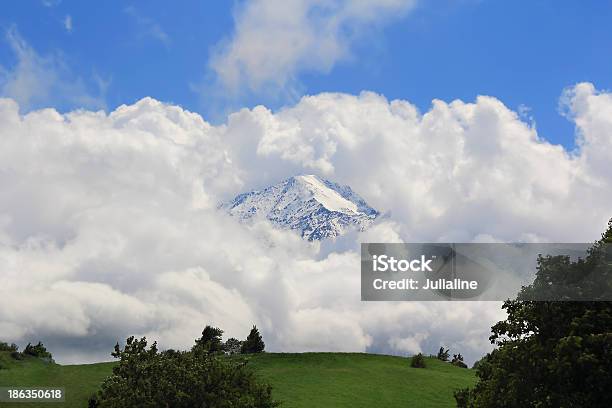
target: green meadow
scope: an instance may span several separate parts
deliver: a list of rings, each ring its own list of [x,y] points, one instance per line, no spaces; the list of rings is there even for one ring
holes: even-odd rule
[[[282,407],[411,407],[454,407],[453,390],[475,384],[476,378],[473,370],[459,368],[432,358],[426,358],[427,369],[411,368],[409,358],[359,353],[263,353],[247,357],[248,363],[256,372],[258,376],[272,385],[274,397],[282,402]],[[11,359],[8,353],[0,351],[0,386],[40,387],[49,386],[63,387],[66,391],[66,402],[62,404],[48,404],[5,403],[1,406],[30,407],[41,406],[86,407],[88,398],[112,371],[113,363],[103,363],[79,365],[62,365],[47,363],[35,358],[28,357],[20,361]]]

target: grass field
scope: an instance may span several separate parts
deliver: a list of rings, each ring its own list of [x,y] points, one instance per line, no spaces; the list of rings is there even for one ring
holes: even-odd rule
[[[111,374],[113,363],[103,363],[80,365],[62,365],[46,363],[36,358],[28,357],[21,361],[17,361],[10,358],[8,352],[0,352],[0,365],[9,367],[0,370],[0,387],[13,386],[26,387],[45,386],[62,387],[66,389],[66,403],[40,403],[36,404],[22,403],[0,403],[1,407],[36,407],[40,406],[47,407],[73,407],[86,408],[89,396],[94,393],[104,379]]]
[[[297,354],[266,353],[249,357],[249,363],[260,377],[272,384],[274,397],[284,403],[280,406],[289,408],[308,407],[454,407],[453,390],[475,384],[474,371],[455,367],[432,358],[426,358],[427,369],[410,368],[408,359],[400,357],[355,353],[303,353]],[[60,365],[45,363],[32,357],[19,362],[9,358],[8,353],[0,352],[0,364],[9,367],[0,370],[0,386],[56,386],[66,388],[66,404],[31,404],[19,403],[11,404],[3,403],[1,407],[86,407],[88,398],[98,387],[104,378],[111,374],[113,363],[103,363],[83,365]]]

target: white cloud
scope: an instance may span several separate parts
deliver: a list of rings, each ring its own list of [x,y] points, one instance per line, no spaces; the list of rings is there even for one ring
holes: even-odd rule
[[[571,153],[538,137],[536,131],[494,97],[479,97],[474,103],[434,101],[430,110],[422,114],[407,101],[389,101],[377,94],[322,94],[303,98],[299,103],[274,114],[263,107],[233,113],[225,125],[213,126],[194,113],[147,98],[109,113],[81,110],[62,115],[49,108],[21,115],[16,101],[0,98],[0,262],[3,284],[0,288],[0,330],[4,341],[46,341],[61,361],[91,361],[107,356],[114,342],[135,333],[158,340],[163,347],[188,347],[206,324],[222,326],[228,336],[244,337],[253,322],[261,328],[270,351],[334,350],[403,353],[419,351],[434,352],[443,344],[463,353],[469,362],[489,349],[489,327],[504,315],[496,302],[370,302],[360,302],[358,241],[388,241],[511,241],[515,240],[588,241],[596,239],[611,215],[612,171],[606,163],[612,152],[612,94],[596,91],[591,84],[579,84],[567,90],[563,99],[568,117],[576,123],[579,148]],[[275,230],[265,222],[245,227],[217,210],[217,203],[247,189],[259,187],[291,175],[314,172],[349,185],[389,217],[366,233],[319,245],[306,242],[291,232]]]
[[[39,55],[21,36],[14,26],[6,31],[6,41],[15,55],[16,61],[14,67],[5,67],[0,64],[0,96],[9,97],[17,101],[22,109],[27,110],[48,106],[76,106],[91,109],[100,109],[105,107],[103,95],[92,95],[83,79],[72,74],[61,54]]]
[[[72,18],[70,15],[66,15],[63,21],[64,28],[65,28],[68,33],[71,33],[73,30],[73,25]]]
[[[239,90],[285,92],[296,85],[296,75],[302,72],[329,72],[337,62],[351,57],[352,46],[356,41],[365,39],[365,33],[391,19],[404,15],[415,6],[416,0],[289,0],[254,0],[246,2],[235,10],[234,17],[235,25],[232,37],[221,43],[211,57],[210,66],[226,91],[236,95]]]
[[[160,42],[165,46],[169,46],[171,42],[170,36],[165,31],[158,22],[151,18],[143,15],[133,6],[129,6],[124,9],[125,13],[133,17],[139,29],[138,35],[141,37],[148,37]]]
[[[58,6],[61,2],[61,0],[42,0],[42,2],[43,6],[51,8],[54,7]]]

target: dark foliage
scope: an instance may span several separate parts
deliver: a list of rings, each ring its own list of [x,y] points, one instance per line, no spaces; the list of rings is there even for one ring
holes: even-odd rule
[[[453,355],[453,359],[451,360],[451,364],[461,368],[467,368],[467,366],[464,362],[463,360],[463,356],[459,353],[460,354],[455,354]]]
[[[594,244],[585,259],[574,261],[562,256],[540,257],[536,279],[533,284],[523,289],[515,300],[507,300],[503,306],[509,317],[493,326],[490,340],[498,347],[479,362],[477,369],[479,380],[474,389],[458,391],[456,398],[459,407],[609,407],[612,397],[612,302],[600,301],[567,302],[537,301],[527,300],[535,290],[545,291],[551,281],[566,280],[574,284],[573,290],[578,290],[596,299],[602,293],[602,285],[610,285],[612,281],[612,263],[608,244],[612,242],[612,220],[601,240]]]
[[[437,358],[442,361],[448,361],[449,357],[449,349],[446,349],[445,351],[444,347],[440,347],[439,352],[438,350]]]
[[[241,349],[241,353],[245,354],[254,353],[258,353],[263,352],[265,348],[265,344],[260,333],[255,325],[254,325],[246,339],[242,344]]]
[[[18,351],[18,346],[15,344],[14,343],[10,344],[4,342],[0,342],[0,351],[9,352],[13,352]]]
[[[52,356],[50,352],[48,352],[42,342],[38,342],[35,346],[30,343],[27,344],[22,353],[23,355],[35,357],[43,359],[51,360]]]
[[[418,353],[411,358],[411,361],[410,366],[414,368],[426,368],[425,358],[424,357],[422,353]]]
[[[193,346],[193,350],[203,351],[211,353],[218,353],[223,351],[223,346],[222,337],[223,331],[219,328],[214,327],[207,325],[202,332],[202,336],[198,339],[195,340],[195,345]]]
[[[271,396],[271,387],[258,382],[253,373],[244,362],[234,362],[209,352],[203,352],[204,348],[188,352],[173,351],[158,352],[155,342],[148,348],[146,338],[138,339],[129,337],[123,351],[117,344],[112,355],[120,361],[113,369],[113,375],[105,380],[99,392],[89,400],[89,408],[130,408],[134,407],[145,408],[170,407],[176,408],[209,407],[227,408],[236,407],[264,408],[278,406]]]
[[[23,355],[22,353],[17,351],[14,351],[10,353],[11,358],[15,359],[16,360],[23,360]]]
[[[225,352],[225,353],[230,355],[239,354],[241,351],[242,346],[243,342],[235,338],[230,338],[224,343],[223,348]]]

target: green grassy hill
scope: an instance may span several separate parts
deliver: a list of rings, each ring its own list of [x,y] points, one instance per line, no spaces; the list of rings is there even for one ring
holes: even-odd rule
[[[476,378],[472,370],[458,368],[433,358],[426,358],[427,369],[410,368],[408,358],[358,353],[311,353],[293,354],[271,353],[255,356],[250,363],[262,377],[272,384],[275,398],[284,402],[282,406],[293,407],[454,407],[453,390],[475,384]]]
[[[408,358],[357,353],[303,353],[299,354],[266,353],[249,357],[249,363],[261,378],[272,384],[274,397],[283,402],[282,407],[411,407],[454,407],[453,390],[475,384],[475,376],[472,370],[458,368],[431,358],[427,358],[427,369],[410,368]],[[9,367],[0,370],[0,386],[57,386],[66,388],[66,403],[50,405],[68,407],[86,407],[88,398],[97,388],[105,377],[111,374],[113,363],[103,363],[83,365],[60,365],[45,363],[38,359],[28,358],[22,361],[11,360],[7,353],[0,352],[0,366]],[[4,406],[33,407],[38,405],[21,403],[1,405]],[[48,402],[38,406],[48,407]]]

